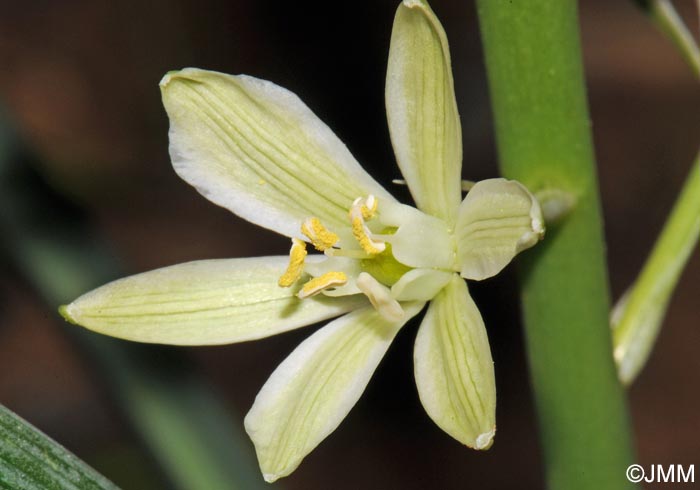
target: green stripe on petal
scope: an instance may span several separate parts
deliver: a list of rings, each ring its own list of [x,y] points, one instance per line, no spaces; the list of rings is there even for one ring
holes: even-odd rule
[[[199,345],[222,344],[258,339],[334,317],[368,304],[362,295],[328,298],[322,296],[300,300],[295,295],[297,288],[281,288],[276,282],[287,266],[287,257],[262,257],[256,258],[207,260],[191,262],[150,271],[114,281],[82,296],[69,305],[61,307],[61,313],[67,320],[103,334],[134,341],[178,345]]]
[[[405,0],[399,7],[396,13],[391,40],[385,93],[388,122],[393,146],[399,166],[419,209],[453,224],[461,197],[461,184],[460,180],[462,157],[461,127],[455,98],[448,42],[441,24],[426,2]]]
[[[544,224],[539,203],[521,183],[500,178],[483,180],[475,184],[460,206],[456,229],[459,268],[462,276],[468,279],[481,280],[491,277],[499,272],[520,252],[535,245],[544,235]]]
[[[433,300],[419,329],[415,344],[414,357],[416,383],[421,401],[431,419],[442,429],[463,444],[476,449],[486,449],[491,446],[495,431],[495,415],[496,397],[493,364],[486,332],[480,313],[469,295],[465,281],[454,273],[452,280]]]
[[[289,236],[301,238],[299,227],[303,219],[316,215],[327,227],[347,226],[347,213],[355,198],[372,194],[388,200],[394,199],[364,171],[337,136],[293,93],[270,82],[243,75],[236,76],[215,72],[189,68],[167,74],[160,83],[164,105],[170,119],[170,154],[176,172],[208,199],[251,222]]]
[[[245,420],[246,431],[254,442],[263,476],[269,483],[290,474],[313,449],[338,426],[362,394],[372,375],[396,334],[406,321],[421,310],[423,303],[408,303],[403,305],[406,313],[404,321],[390,322],[384,319],[371,307],[356,311],[338,319],[320,329],[298,346],[286,360],[275,370],[261,390]]]

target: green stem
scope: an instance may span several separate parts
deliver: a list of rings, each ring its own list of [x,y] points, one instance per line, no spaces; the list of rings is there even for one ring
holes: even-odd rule
[[[575,203],[560,224],[550,226],[544,242],[525,254],[521,263],[521,275],[526,341],[546,466],[546,478],[549,488],[570,490],[599,488],[616,489],[633,487],[625,477],[625,470],[634,459],[624,392],[617,379],[613,360],[608,318],[610,307],[597,181],[583,79],[576,4],[573,0],[531,0],[527,2],[499,0],[478,0],[478,7],[495,120],[501,170],[505,176],[519,180],[536,193],[551,189],[570,196]]]
[[[700,78],[700,50],[692,35],[670,1],[668,0],[636,0],[636,2],[647,14],[651,19],[670,39],[675,45],[690,67],[696,77]]]
[[[654,247],[639,276],[624,299],[622,299],[613,316],[613,341],[615,348],[614,353],[621,381],[626,384],[631,383],[645,364],[657,337],[672,293],[691,254],[698,242],[700,234],[700,153],[694,163],[680,195]]]

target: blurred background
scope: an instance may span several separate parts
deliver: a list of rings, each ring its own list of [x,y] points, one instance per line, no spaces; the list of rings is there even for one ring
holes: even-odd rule
[[[124,275],[196,259],[287,253],[288,240],[249,224],[205,200],[173,173],[167,153],[167,119],[161,105],[158,83],[165,71],[192,66],[268,79],[297,93],[344,141],[358,160],[399,197],[409,201],[407,191],[390,183],[399,176],[389,142],[383,103],[384,79],[391,27],[397,1],[351,2],[287,2],[267,0],[156,0],[149,2],[0,0],[0,110],[5,120],[3,137],[18,147],[9,166],[32,177],[14,181],[12,191],[27,198],[30,207],[53,192],[50,216],[60,235],[61,223],[80,221],[85,240],[99,242],[110,268]],[[486,454],[468,450],[435,427],[420,406],[412,375],[412,346],[417,324],[403,328],[364,395],[343,424],[292,475],[275,485],[286,489],[458,489],[541,488],[543,479],[537,429],[524,356],[513,267],[505,275],[469,286],[487,322],[495,364],[499,399],[497,443]],[[606,228],[611,289],[616,300],[635,278],[676,197],[700,143],[700,89],[675,49],[628,0],[582,2],[581,29]],[[124,488],[176,488],[121,409],[120,398],[97,358],[59,317],[46,288],[60,289],[87,271],[57,267],[43,280],[17,257],[25,245],[3,229],[0,248],[0,402],[33,423]],[[700,464],[700,321],[700,258],[697,250],[679,284],[651,362],[628,393],[641,464]],[[315,326],[260,341],[228,346],[147,351],[155,362],[175,362],[182,372],[192,372],[221,402],[229,419],[231,438],[242,432],[243,417],[270,372]],[[464,139],[464,178],[477,180],[498,175],[487,87],[473,2],[431,1],[450,41]],[[243,437],[236,463],[255,471],[252,445]],[[698,32],[693,2],[677,2],[689,25]]]

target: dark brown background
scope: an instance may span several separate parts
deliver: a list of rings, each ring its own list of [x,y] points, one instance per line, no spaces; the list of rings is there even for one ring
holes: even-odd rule
[[[266,78],[294,91],[341,137],[358,159],[387,185],[398,175],[390,148],[383,106],[384,74],[395,1],[358,2],[204,1],[101,2],[0,1],[0,94],[24,136],[41,158],[41,172],[72,201],[86,208],[129,274],[192,259],[286,253],[287,240],[256,228],[206,201],[172,173],[167,156],[167,120],[161,107],[157,82],[167,70],[193,66]],[[289,489],[539,488],[542,483],[541,462],[518,317],[513,270],[498,278],[470,286],[488,324],[497,373],[499,431],[494,448],[485,454],[467,450],[436,428],[421,410],[412,378],[411,358],[415,324],[402,331],[360,402],[341,426],[282,484]],[[616,299],[632,281],[657,235],[684,179],[700,141],[700,91],[695,80],[669,42],[627,1],[586,1],[582,7],[582,34],[607,233],[611,287]],[[0,279],[0,401],[27,418],[126,488],[165,487],[142,456],[143,449],[108,396],[108,390],[63,332],[69,327],[39,299],[31,286],[11,268]],[[700,333],[698,300],[700,261],[696,252],[680,283],[650,365],[629,393],[641,464],[700,464]],[[497,175],[487,90],[473,2],[433,1],[433,7],[442,20],[451,43],[457,93],[464,133],[464,178],[479,179]],[[311,330],[305,329],[255,343],[188,350],[196,364],[226,398],[238,426],[269,373]],[[690,25],[698,29],[691,2],[681,2]]]

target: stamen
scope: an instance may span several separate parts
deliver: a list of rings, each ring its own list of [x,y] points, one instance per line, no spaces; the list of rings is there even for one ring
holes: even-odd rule
[[[394,322],[401,321],[405,314],[401,306],[391,295],[390,289],[380,283],[372,276],[366,272],[362,272],[358,276],[355,282],[357,286],[368,298],[372,305],[382,317],[389,321]]]
[[[370,194],[367,198],[363,198],[359,197],[353,202],[353,208],[359,207],[362,215],[363,219],[368,220],[372,218],[375,214],[378,207],[378,201],[374,195]]]
[[[316,295],[326,289],[341,286],[346,284],[348,279],[346,274],[342,272],[337,272],[331,271],[310,280],[306,283],[304,285],[297,295],[301,299]]]
[[[315,248],[319,251],[324,251],[331,248],[339,241],[339,236],[325,228],[318,218],[314,217],[309,217],[301,224],[301,231],[312,243]]]
[[[327,249],[324,253],[327,257],[344,257],[352,259],[356,259],[360,260],[373,258],[373,256],[361,250],[352,250],[337,248]]]
[[[292,238],[292,246],[290,250],[290,257],[288,266],[283,275],[279,279],[277,284],[281,287],[289,287],[295,283],[301,276],[304,266],[304,261],[307,254],[305,242],[296,238]]]
[[[363,213],[359,205],[354,205],[350,212],[350,216],[352,227],[352,231],[353,235],[363,249],[367,254],[374,255],[378,254],[385,250],[386,246],[384,242],[372,240],[370,237],[370,231],[365,224],[363,217]]]

